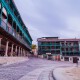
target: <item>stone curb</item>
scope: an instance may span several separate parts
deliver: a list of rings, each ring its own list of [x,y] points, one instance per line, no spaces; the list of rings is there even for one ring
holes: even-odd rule
[[[55,80],[74,80],[72,78],[65,74],[65,70],[69,68],[57,68],[53,70],[53,75]],[[68,69],[72,68],[74,67],[71,67]]]

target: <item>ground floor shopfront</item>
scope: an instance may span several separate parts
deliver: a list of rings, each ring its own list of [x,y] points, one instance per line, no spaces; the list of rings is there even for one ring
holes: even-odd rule
[[[61,61],[68,61],[73,62],[74,57],[75,58],[79,59],[77,60],[80,61],[80,56],[63,56],[61,59]]]
[[[38,55],[39,58],[45,58],[49,60],[60,61],[60,55],[47,54],[42,54],[44,55]]]
[[[68,61],[73,62],[73,59],[76,58],[77,58],[79,62],[80,60],[80,56],[68,56],[56,55],[46,54],[48,55],[45,54],[43,55],[38,55],[39,58],[45,58],[49,60],[58,61]]]

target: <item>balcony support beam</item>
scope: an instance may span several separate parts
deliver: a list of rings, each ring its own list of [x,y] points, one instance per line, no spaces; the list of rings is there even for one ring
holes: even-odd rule
[[[22,56],[24,56],[24,53],[22,48]]]
[[[27,52],[28,53],[26,49],[25,51],[25,56],[27,56]]]
[[[20,48],[19,46],[19,51],[18,56],[20,56]]]
[[[23,50],[23,56],[24,54],[24,48]]]
[[[23,56],[23,49],[21,47],[21,56]]]
[[[6,44],[5,56],[7,57],[8,55],[8,47],[9,41],[7,41]]]
[[[22,56],[22,49],[21,47],[21,52],[20,56]]]
[[[0,51],[1,49],[1,42],[2,38],[0,38]]]
[[[18,54],[17,50],[17,46],[16,46],[15,50],[17,57],[18,55],[17,52]]]
[[[24,56],[26,56],[26,50],[24,50]]]
[[[11,51],[11,56],[13,56],[13,50],[14,44],[12,44]]]
[[[22,49],[22,57],[23,55],[23,47]]]

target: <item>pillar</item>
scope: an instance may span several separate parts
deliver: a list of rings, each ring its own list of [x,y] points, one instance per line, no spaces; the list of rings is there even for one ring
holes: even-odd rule
[[[22,56],[24,56],[23,49],[22,50]]]
[[[20,46],[19,49],[19,54],[18,54],[20,57]]]
[[[49,56],[47,54],[47,60]]]
[[[21,47],[20,49],[20,57],[21,55]]]
[[[25,56],[27,56],[27,49],[25,52]]]
[[[26,55],[25,50],[23,50],[24,54],[25,57]]]
[[[7,41],[6,44],[5,56],[7,57],[8,55],[7,56],[8,51],[8,47],[9,41]]]
[[[23,51],[23,55],[25,56],[24,52],[24,48]]]
[[[21,50],[21,57],[23,55],[22,52],[22,47]]]
[[[72,61],[72,57],[69,57],[69,61]]]
[[[23,48],[22,50],[22,54],[24,57]]]
[[[26,57],[26,51],[24,49],[24,54]]]
[[[18,56],[17,51],[17,45],[15,51],[17,56]]]
[[[1,42],[2,38],[0,38],[0,50],[1,48]]]
[[[14,44],[12,44],[11,51],[11,56],[13,56],[13,48]]]

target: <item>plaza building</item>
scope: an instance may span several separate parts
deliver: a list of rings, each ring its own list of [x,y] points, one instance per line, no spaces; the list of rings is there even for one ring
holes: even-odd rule
[[[37,39],[38,43],[38,56],[44,58],[56,60],[60,61],[58,60],[65,61],[72,61],[74,57],[80,57],[80,39],[72,38],[74,39],[60,39],[57,37],[41,37],[43,38],[39,38]]]
[[[24,23],[15,4],[14,0],[0,0],[0,56],[27,56],[31,51],[32,39],[27,28]]]

